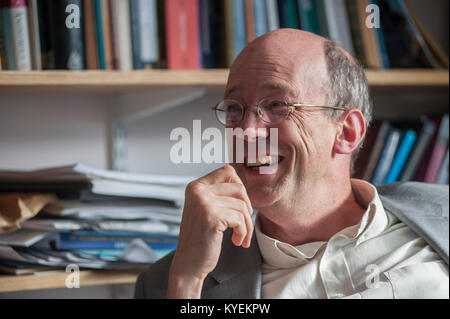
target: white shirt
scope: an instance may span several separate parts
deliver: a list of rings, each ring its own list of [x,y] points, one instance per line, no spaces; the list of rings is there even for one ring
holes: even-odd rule
[[[289,244],[281,242],[262,233],[257,217],[255,232],[263,259],[262,272],[262,298],[449,298],[449,286],[448,267],[435,251],[420,237],[390,213],[384,209],[375,187],[363,180],[352,180],[353,192],[361,203],[367,203],[367,209],[359,224],[345,228],[330,238],[328,242],[313,242],[294,247]]]

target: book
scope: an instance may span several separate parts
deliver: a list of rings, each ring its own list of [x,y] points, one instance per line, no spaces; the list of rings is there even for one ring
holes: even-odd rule
[[[302,30],[308,31],[316,34],[320,34],[320,30],[318,18],[317,13],[316,0],[298,0],[298,8],[300,20],[300,26]]]
[[[266,7],[267,11],[268,31],[271,31],[276,30],[280,28],[279,14],[278,9],[277,0],[265,0]]]
[[[158,28],[157,13],[156,0],[139,0],[135,1],[130,1],[130,10],[132,37],[133,59],[133,65],[134,69],[151,69],[156,67],[159,58],[158,37]]]
[[[378,0],[378,4],[380,8],[380,13],[381,25],[384,31],[386,46],[391,66],[399,68],[426,67],[440,68],[440,67],[422,36],[413,20],[410,16],[403,0]]]
[[[389,170],[385,179],[384,184],[392,183],[397,181],[408,157],[410,154],[416,140],[417,135],[414,130],[408,129],[403,134],[403,136]]]
[[[364,171],[363,178],[364,180],[369,181],[371,180],[374,171],[381,153],[383,149],[387,135],[390,129],[390,125],[387,121],[383,121],[379,130],[371,152],[370,158]]]
[[[84,26],[85,51],[86,61],[86,69],[99,69],[99,61],[97,46],[97,35],[95,15],[94,6],[94,0],[84,0],[83,4]]]
[[[362,65],[367,65],[362,36],[362,32],[360,29],[360,20],[357,5],[357,0],[347,0],[346,2],[351,34],[353,42],[355,53],[356,58],[360,61]]]
[[[131,37],[131,29],[129,3],[127,0],[111,0],[110,4],[111,8],[111,15],[112,33],[114,53],[114,61],[115,69],[123,71],[129,71],[133,69],[133,61]]]
[[[14,53],[14,45],[13,41],[11,21],[10,12],[10,8],[9,4],[7,0],[0,0],[0,13],[2,18],[1,21],[3,33],[3,38],[5,49],[6,70],[16,70],[16,65]]]
[[[255,37],[258,37],[268,32],[267,10],[266,9],[265,1],[257,0],[253,0],[253,9],[255,28]]]
[[[179,236],[153,233],[141,233],[121,231],[73,231],[71,232],[60,232],[56,240],[55,245],[58,250],[87,249],[123,249],[127,248],[130,242],[138,238],[142,239],[151,249],[176,249]]]
[[[167,58],[167,65],[169,69],[200,69],[200,44],[199,33],[200,29],[199,22],[199,5],[198,0],[165,0],[165,10]]]
[[[364,178],[364,172],[370,160],[373,148],[381,126],[381,121],[373,121],[367,130],[366,135],[364,141],[354,162],[353,172],[352,176],[355,178],[362,179]]]
[[[447,147],[447,150],[445,158],[441,166],[438,177],[437,184],[448,184],[449,182],[449,150]]]
[[[374,28],[368,28],[366,25],[366,7],[370,4],[370,0],[356,0],[356,6],[359,19],[359,27],[361,32],[363,47],[364,45],[365,60],[366,66],[370,68],[381,68],[382,64],[377,41]]]
[[[445,158],[446,153],[449,143],[449,117],[447,113],[442,118],[437,137],[432,150],[430,161],[427,168],[424,179],[424,182],[431,183],[436,183],[438,179],[439,175],[439,171],[442,164]]]
[[[404,182],[413,180],[414,176],[423,157],[430,141],[435,131],[435,123],[426,118],[422,118],[423,124],[421,131],[418,135],[417,141],[411,154],[400,177],[400,181]]]
[[[21,71],[30,71],[32,67],[30,48],[30,42],[28,24],[26,0],[16,0],[14,1],[9,1],[10,29],[12,36],[12,41],[14,56],[14,69]]]
[[[49,26],[48,24],[53,52],[54,64],[54,69],[79,70],[85,69],[85,62],[83,20],[83,9],[81,0],[63,0],[59,1],[47,1],[48,8],[50,16]]]
[[[325,15],[327,20],[328,32],[330,39],[340,45],[352,55],[354,55],[354,51],[353,46],[351,35],[350,26],[347,13],[346,5],[344,0],[324,0]]]
[[[30,48],[32,67],[33,70],[42,70],[41,48],[40,41],[39,20],[38,7],[37,0],[28,0],[28,22],[29,32]]]
[[[378,186],[383,185],[389,169],[392,163],[400,138],[400,130],[393,128],[391,128],[387,136],[385,144],[379,158],[376,168],[375,168],[371,182],[373,185]]]
[[[214,1],[204,0],[199,0],[200,12],[200,30],[201,52],[201,64],[202,68],[214,68],[217,66],[216,51],[216,41],[218,34],[215,24],[215,12],[216,6]]]
[[[245,11],[246,27],[246,31],[247,43],[249,43],[255,39],[255,28],[254,13],[253,0],[244,0],[245,6]]]
[[[388,54],[384,37],[384,33],[381,24],[378,28],[374,28],[375,39],[377,42],[377,48],[379,51],[378,53],[381,60],[381,68],[386,69],[390,68],[390,66]],[[372,0],[372,4],[374,4],[378,6],[378,0]]]
[[[6,69],[6,51],[4,34],[3,29],[3,24],[1,20],[2,16],[2,9],[0,5],[0,70],[5,69]]]
[[[290,28],[299,29],[300,27],[299,19],[297,13],[298,15],[296,0],[278,0],[278,9],[280,25],[281,28]]]

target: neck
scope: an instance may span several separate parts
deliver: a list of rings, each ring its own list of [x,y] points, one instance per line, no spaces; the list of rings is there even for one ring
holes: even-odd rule
[[[309,190],[304,194],[297,194],[296,200],[284,203],[281,200],[271,207],[264,208],[259,210],[259,214],[261,229],[263,233],[271,237],[295,246],[310,242],[321,241],[328,241],[334,234],[347,227],[357,224],[361,219],[365,211],[358,203],[352,191],[351,182],[348,178],[345,183],[333,184],[334,185],[322,183],[310,188],[302,188]]]

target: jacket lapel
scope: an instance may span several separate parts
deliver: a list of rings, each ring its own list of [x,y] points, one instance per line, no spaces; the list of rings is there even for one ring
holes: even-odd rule
[[[202,298],[238,298],[259,299],[261,295],[261,257],[255,235],[252,238],[251,244],[249,248],[236,247],[231,240],[232,231],[231,229],[224,233],[222,252],[217,265],[213,272],[210,273],[205,281],[202,294]]]

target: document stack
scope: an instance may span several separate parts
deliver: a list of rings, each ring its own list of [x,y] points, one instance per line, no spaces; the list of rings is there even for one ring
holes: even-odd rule
[[[31,272],[52,267],[63,267],[74,264],[80,267],[98,269],[134,269],[146,267],[176,248],[181,219],[185,188],[194,177],[133,174],[91,168],[81,164],[30,171],[0,171],[0,271],[17,274]]]

